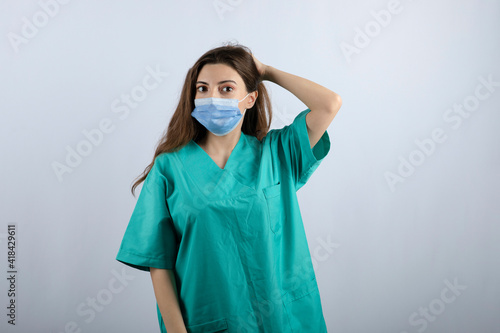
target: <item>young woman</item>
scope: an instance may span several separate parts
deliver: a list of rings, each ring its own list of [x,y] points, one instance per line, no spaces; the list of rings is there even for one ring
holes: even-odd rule
[[[124,236],[116,259],[132,267],[150,272],[156,300],[159,323],[162,332],[327,332],[317,285],[296,195],[296,191],[304,185],[330,150],[330,142],[327,128],[342,105],[339,95],[313,82],[260,63],[245,46],[233,45],[215,48],[205,53],[187,73],[179,103],[164,135],[158,145],[152,162],[132,187],[132,194],[140,182],[144,183]],[[270,101],[263,80],[273,82],[288,90],[309,108],[298,114],[291,125],[269,131],[272,113]]]

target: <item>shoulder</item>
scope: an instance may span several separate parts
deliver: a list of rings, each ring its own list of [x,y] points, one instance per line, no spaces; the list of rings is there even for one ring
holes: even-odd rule
[[[293,121],[289,124],[277,129],[273,129],[269,131],[262,141],[263,143],[265,142],[269,143],[277,140],[281,137],[285,136],[290,135],[295,132],[295,133],[299,132],[299,133],[307,130],[306,123],[306,115],[310,112],[310,108],[302,111],[297,115],[295,117]]]
[[[153,165],[151,171],[157,174],[157,175],[161,175],[166,177],[171,171],[179,162],[182,158],[185,153],[185,149],[187,145],[185,145],[174,151],[161,153],[155,157]]]
[[[247,144],[251,147],[257,149],[259,149],[262,144],[262,141],[259,141],[255,136],[242,133],[243,134],[245,135],[246,143]]]

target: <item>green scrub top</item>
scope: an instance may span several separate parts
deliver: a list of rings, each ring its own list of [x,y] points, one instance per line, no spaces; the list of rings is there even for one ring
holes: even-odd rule
[[[273,129],[260,141],[253,136],[242,133],[225,166],[222,170],[199,145],[192,140],[177,151],[158,155],[144,183],[125,233],[116,259],[124,264],[148,272],[150,267],[174,270],[180,308],[188,332],[327,332],[320,297],[296,194],[307,181],[331,148],[327,130],[311,150],[306,124],[307,109],[298,114],[292,123],[280,129]],[[161,332],[167,332],[157,304],[157,311]]]

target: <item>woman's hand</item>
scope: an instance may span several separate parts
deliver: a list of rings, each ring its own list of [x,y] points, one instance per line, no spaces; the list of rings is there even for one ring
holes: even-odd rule
[[[278,85],[292,93],[306,105],[310,111],[306,118],[309,139],[311,148],[318,142],[330,124],[340,108],[342,104],[342,100],[338,94],[316,83],[309,80],[280,70],[272,66],[266,66],[254,58],[257,68],[262,76],[262,80],[267,80]]]
[[[252,56],[254,61],[256,65],[258,71],[262,79],[263,80],[267,79],[266,74],[267,74],[266,71],[268,66],[261,63],[253,54]]]

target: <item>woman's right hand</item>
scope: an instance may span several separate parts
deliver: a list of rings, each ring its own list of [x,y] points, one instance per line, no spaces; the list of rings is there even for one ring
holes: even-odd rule
[[[258,71],[262,79],[263,80],[267,80],[267,73],[266,73],[268,66],[259,61],[253,54],[252,56],[254,61],[256,65]]]

